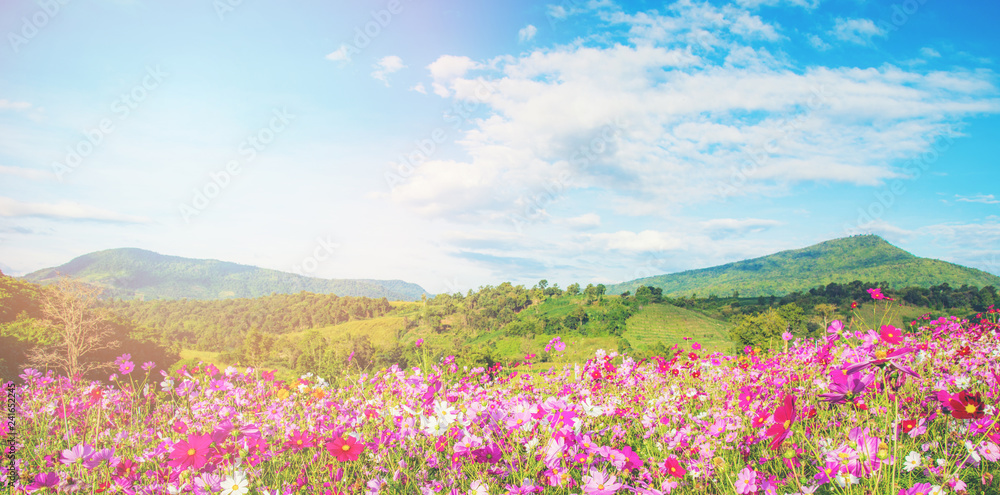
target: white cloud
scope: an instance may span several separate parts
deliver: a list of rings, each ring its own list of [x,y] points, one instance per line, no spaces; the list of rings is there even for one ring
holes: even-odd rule
[[[832,46],[817,35],[812,34],[807,37],[810,44],[815,48],[820,51],[824,51],[828,50],[832,48]]]
[[[930,47],[924,47],[919,50],[922,56],[929,58],[938,58],[942,55],[936,50]]]
[[[790,5],[802,7],[811,10],[819,6],[821,0],[737,0],[737,4],[743,7],[752,8],[758,8],[761,6],[776,6],[786,2]]]
[[[975,203],[990,204],[1000,204],[1000,199],[998,199],[992,194],[975,194],[977,195],[970,196],[956,195],[956,201],[963,202]]]
[[[427,95],[427,91],[423,83],[418,83],[409,89],[419,93]]]
[[[455,80],[463,77],[468,72],[482,66],[468,57],[461,56],[443,55],[427,66],[428,69],[433,79],[432,86],[434,93],[443,97],[447,97],[451,95],[451,86]]]
[[[518,38],[520,42],[524,42],[529,41],[534,38],[537,33],[537,28],[533,25],[530,24],[519,30],[518,34]]]
[[[521,215],[535,203],[530,199],[554,188],[560,191],[547,202],[576,190],[595,189],[606,193],[609,204],[635,205],[648,213],[716,200],[722,195],[785,194],[796,182],[835,182],[870,186],[907,175],[892,165],[926,152],[937,137],[954,134],[954,122],[969,115],[1000,112],[1000,101],[989,73],[960,71],[924,73],[910,72],[888,65],[879,68],[813,67],[795,71],[769,60],[766,53],[739,46],[731,48],[750,60],[764,60],[752,69],[709,62],[680,47],[648,45],[615,45],[605,47],[569,46],[478,63],[466,57],[443,56],[429,66],[438,95],[476,103],[487,113],[457,140],[469,159],[430,160],[390,194],[395,201],[413,206],[426,215],[456,215],[469,220]]]
[[[382,81],[387,87],[389,84],[387,76],[406,67],[403,63],[402,59],[398,56],[390,55],[381,58],[372,66],[376,69],[371,74],[373,78]]]
[[[601,220],[600,216],[594,213],[588,213],[578,216],[565,219],[563,222],[571,228],[581,230],[595,228],[601,226]]]
[[[784,224],[776,220],[750,218],[746,219],[720,218],[702,222],[701,226],[712,235],[715,237],[727,237],[733,235],[744,235],[748,233],[758,233]]]
[[[332,61],[338,61],[351,62],[350,47],[346,44],[341,44],[341,46],[336,50],[326,55],[325,58]]]
[[[853,19],[837,18],[833,29],[830,33],[838,39],[844,41],[861,45],[870,45],[874,36],[886,37],[886,33],[881,30],[871,19]]]
[[[148,218],[122,214],[87,205],[69,201],[61,201],[57,203],[28,203],[5,197],[0,197],[0,217],[36,217],[63,220],[80,220],[103,221],[121,223],[151,223]]]
[[[0,99],[0,110],[10,110],[21,111],[30,109],[32,107],[31,103],[22,101],[12,101],[5,99]]]
[[[649,230],[645,230],[640,232],[620,231],[613,233],[607,233],[591,234],[587,236],[598,249],[606,249],[630,252],[657,252],[684,249],[687,241],[684,237],[672,233]]]

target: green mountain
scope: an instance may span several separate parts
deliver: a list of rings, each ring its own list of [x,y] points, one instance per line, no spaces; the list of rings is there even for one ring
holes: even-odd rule
[[[324,294],[378,298],[384,297],[390,300],[418,300],[428,292],[418,285],[398,280],[340,279],[322,279],[223,261],[194,259],[164,255],[136,248],[123,248],[95,252],[78,257],[63,265],[30,273],[21,278],[36,283],[45,284],[53,282],[61,276],[66,276],[104,287],[108,296],[126,299],[201,299],[252,298],[276,293],[289,294],[303,291]]]
[[[695,294],[704,297],[713,294],[727,297],[737,290],[742,297],[781,295],[809,289],[834,282],[847,283],[856,280],[871,282],[887,282],[892,289],[912,286],[923,287],[945,283],[957,287],[964,285],[1000,287],[1000,278],[987,272],[938,260],[917,257],[893,245],[876,235],[860,235],[828,241],[808,247],[713,267],[643,278],[608,286],[607,292],[613,294],[633,291],[644,285],[662,288],[665,296],[676,297]]]

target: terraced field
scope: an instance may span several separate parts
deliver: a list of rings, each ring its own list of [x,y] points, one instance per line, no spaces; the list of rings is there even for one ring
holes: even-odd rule
[[[627,329],[623,335],[636,350],[643,350],[651,348],[660,342],[669,347],[678,344],[691,343],[683,338],[690,337],[702,345],[706,352],[729,351],[731,345],[728,337],[729,325],[725,322],[713,319],[690,310],[667,304],[649,304],[627,320]]]

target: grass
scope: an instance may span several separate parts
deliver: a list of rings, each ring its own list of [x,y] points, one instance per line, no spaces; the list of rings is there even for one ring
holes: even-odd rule
[[[211,364],[222,370],[233,364],[219,359],[221,352],[201,351],[186,349],[180,351],[180,359],[169,367],[171,371],[175,370],[183,366],[194,366],[201,362],[205,364]]]
[[[334,339],[346,339],[348,335],[367,335],[373,346],[387,348],[396,343],[399,331],[405,329],[406,324],[404,316],[385,316],[371,319],[351,321],[339,324],[303,331],[284,334],[284,337],[295,340],[302,337],[308,332],[317,332],[324,337]]]
[[[729,324],[689,310],[668,304],[648,304],[627,320],[626,331],[623,335],[636,350],[652,349],[658,342],[670,347],[676,344],[685,345],[684,337],[689,337],[700,343],[706,352],[724,352],[730,349],[731,343],[728,338]]]

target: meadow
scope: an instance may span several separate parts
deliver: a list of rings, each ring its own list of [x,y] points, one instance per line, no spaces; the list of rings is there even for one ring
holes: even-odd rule
[[[999,493],[1000,457],[997,399],[1000,394],[1000,328],[993,307],[972,321],[952,317],[924,318],[902,329],[887,323],[895,318],[891,303],[876,299],[875,324],[866,327],[861,314],[846,327],[837,319],[816,339],[786,337],[783,347],[773,351],[746,349],[733,355],[709,349],[698,335],[684,339],[666,354],[643,360],[601,349],[574,365],[538,366],[539,354],[559,363],[574,344],[555,337],[515,362],[469,369],[448,355],[427,365],[320,377],[308,373],[294,380],[277,380],[272,370],[188,364],[169,372],[156,363],[133,362],[129,354],[120,355],[110,380],[89,381],[26,369],[20,385],[8,383],[17,407],[14,421],[0,427],[4,441],[15,449],[0,469],[0,482],[19,493],[370,494],[741,494],[880,494]],[[187,354],[189,362],[208,355]]]

